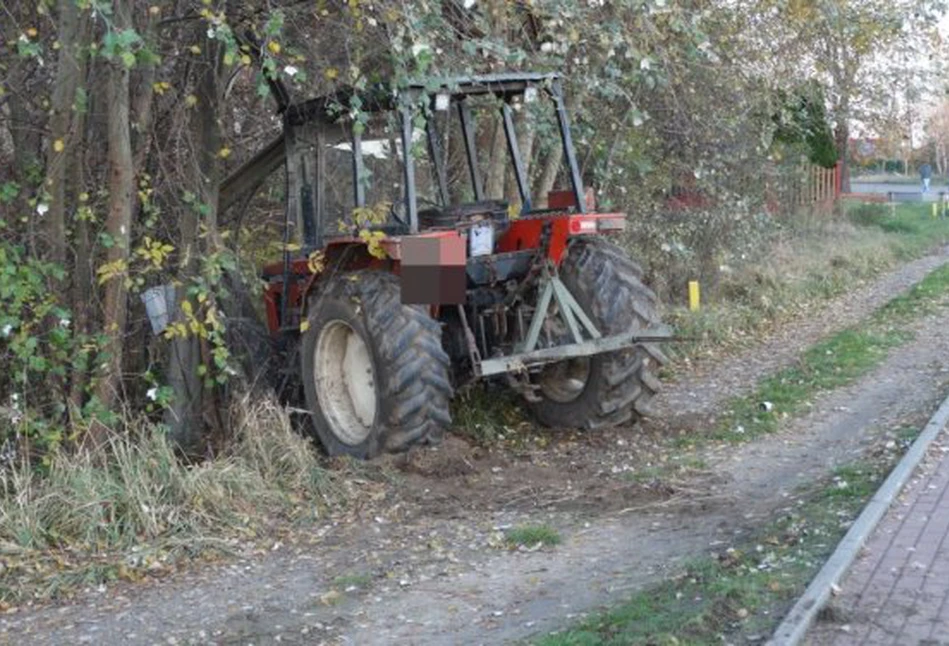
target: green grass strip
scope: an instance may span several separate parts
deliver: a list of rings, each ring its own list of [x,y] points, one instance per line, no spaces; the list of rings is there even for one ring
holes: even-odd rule
[[[891,350],[913,340],[912,332],[901,327],[922,315],[934,312],[939,304],[949,293],[949,265],[943,265],[929,273],[923,280],[905,293],[889,301],[864,322],[839,332],[809,348],[796,364],[762,380],[753,394],[732,399],[727,408],[729,412],[706,437],[715,440],[743,442],[777,430],[782,419],[801,413],[810,405],[810,400],[820,393],[851,384],[883,362]],[[693,444],[696,438],[682,437],[679,444]]]

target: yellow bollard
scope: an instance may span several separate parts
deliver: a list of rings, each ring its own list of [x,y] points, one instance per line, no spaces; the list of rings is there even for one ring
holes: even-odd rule
[[[698,281],[689,281],[688,285],[689,303],[689,309],[692,311],[698,311],[700,308],[700,289]]]

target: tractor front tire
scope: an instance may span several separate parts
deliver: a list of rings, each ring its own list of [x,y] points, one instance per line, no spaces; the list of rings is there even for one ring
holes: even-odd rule
[[[535,416],[542,424],[550,427],[595,429],[617,425],[649,415],[648,403],[661,384],[653,372],[666,359],[654,345],[642,344],[631,348],[585,358],[562,361],[544,368],[536,379],[541,400],[531,405]],[[642,271],[619,247],[601,238],[584,237],[572,239],[559,271],[561,280],[604,336],[625,332],[635,325],[645,326],[659,323],[656,295],[642,283]]]
[[[373,458],[384,451],[399,452],[417,443],[437,441],[451,422],[449,408],[452,391],[449,379],[449,358],[441,347],[441,326],[420,307],[401,304],[399,280],[391,274],[378,271],[358,271],[339,275],[328,280],[311,299],[306,328],[301,339],[302,373],[306,402],[315,432],[329,455],[347,454],[362,459]]]

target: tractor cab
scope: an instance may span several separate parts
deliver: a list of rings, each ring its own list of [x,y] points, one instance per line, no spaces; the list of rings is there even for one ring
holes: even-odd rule
[[[548,196],[532,197],[526,163],[520,150],[516,122],[525,129],[531,119],[543,120],[559,135],[570,191],[557,193],[554,206],[584,214],[588,209],[568,124],[560,78],[554,74],[504,74],[491,76],[465,77],[413,85],[394,91],[379,87],[360,92],[350,90],[289,106],[284,114],[288,173],[288,213],[305,250],[322,249],[330,239],[347,237],[354,227],[375,229],[390,235],[415,235],[421,232],[470,226],[473,221],[489,220],[502,234],[510,218],[535,214],[535,203],[548,203]],[[513,185],[515,194],[487,194],[490,174],[503,178],[502,187]],[[491,158],[496,139],[503,134],[504,160]],[[482,244],[477,251],[492,252]]]

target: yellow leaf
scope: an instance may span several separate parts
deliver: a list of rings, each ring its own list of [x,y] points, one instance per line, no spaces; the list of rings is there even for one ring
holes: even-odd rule
[[[311,253],[308,257],[308,268],[310,272],[315,274],[322,272],[325,267],[325,255],[322,251],[318,250]]]
[[[198,99],[194,94],[190,94],[186,97],[185,102],[188,107],[195,107],[198,103]]]
[[[309,328],[310,326],[309,321],[303,320],[300,324],[300,331],[301,333],[306,332]]]
[[[268,44],[268,49],[272,54],[276,55],[280,53],[281,49],[280,44],[275,41],[270,41]]]
[[[184,300],[181,304],[181,308],[185,315],[189,317],[193,315],[193,307],[190,301]]]
[[[227,159],[231,154],[231,150],[229,147],[225,146],[219,150],[218,156],[223,159]]]
[[[64,152],[65,145],[63,139],[57,139],[53,144],[53,150],[58,153]]]
[[[335,80],[339,75],[338,69],[334,67],[330,67],[324,71],[324,75],[327,80]]]
[[[200,55],[202,50],[201,49],[198,45],[192,45],[190,48],[190,52],[195,55]]]
[[[38,36],[38,32],[36,28],[31,27],[26,30],[26,34],[31,38],[35,38]]]
[[[243,54],[240,59],[242,64],[247,66],[251,65],[252,61],[251,57],[247,54]]]

